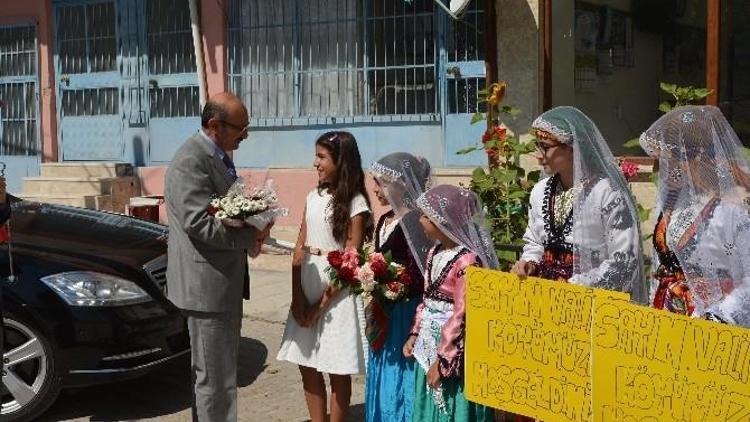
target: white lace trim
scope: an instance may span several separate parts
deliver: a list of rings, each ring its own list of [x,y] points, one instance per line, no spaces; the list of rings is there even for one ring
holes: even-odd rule
[[[421,195],[417,201],[417,205],[426,213],[428,217],[442,225],[447,225],[447,220],[434,209],[431,205],[427,199],[426,195]]]
[[[546,120],[540,116],[533,122],[532,127],[536,129],[551,133],[557,137],[558,141],[569,145],[572,141],[573,134],[561,129],[550,122]]]
[[[413,353],[416,360],[423,370],[427,373],[434,362],[436,362],[438,357],[437,352],[442,329],[444,325],[453,314],[453,304],[435,300],[425,299],[420,326],[420,331],[414,346]],[[434,389],[428,385],[427,387],[431,394],[436,405],[442,413],[448,413],[441,383],[441,385]]]
[[[387,167],[376,161],[371,164],[370,171],[374,177],[381,178],[387,181],[392,182],[397,180],[402,177],[402,173],[391,168]]]
[[[382,225],[380,229],[379,238],[379,247],[386,243],[386,242],[390,236],[394,231],[400,222],[400,218],[395,218],[390,221]]]

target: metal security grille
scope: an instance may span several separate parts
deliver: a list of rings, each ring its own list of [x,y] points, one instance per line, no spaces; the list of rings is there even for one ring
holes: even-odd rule
[[[37,77],[37,45],[36,32],[34,26],[15,26],[13,27],[0,27],[0,155],[17,155],[30,156],[37,155],[39,151]]]
[[[86,116],[109,115],[115,115],[119,114],[118,88],[101,88],[99,89],[89,89],[69,90],[63,91],[62,106],[62,111],[65,116]]]
[[[231,90],[244,100],[257,125],[313,124],[358,121],[434,120],[439,112],[436,49],[438,40],[433,0],[415,0],[410,6],[401,0],[281,0],[270,2],[259,0],[228,0],[226,8],[228,23],[228,82]]]
[[[147,4],[149,57],[148,62],[150,79],[149,84],[150,116],[156,118],[189,117],[200,115],[199,92],[195,75],[196,69],[188,4],[186,0],[152,0]]]
[[[156,118],[183,117],[200,116],[199,97],[198,87],[171,87],[167,88],[152,89],[149,91],[150,95],[150,116]]]
[[[116,71],[116,42],[115,25],[111,25],[115,20],[115,6],[113,2],[64,7],[60,9],[57,26],[58,47],[61,60],[60,68],[63,73],[80,74],[78,73]]]
[[[189,8],[186,0],[150,0],[147,4],[148,23],[149,67],[149,73],[153,75],[158,74],[172,74],[196,72],[195,56],[194,54],[190,21]]]
[[[478,111],[486,112],[486,106],[477,102],[478,91],[484,88],[485,84],[484,72],[485,46],[484,34],[477,29],[484,27],[484,0],[473,0],[462,18],[463,22],[450,21],[448,37],[448,63],[449,77],[447,87],[448,113],[454,114],[461,113],[474,113]]]

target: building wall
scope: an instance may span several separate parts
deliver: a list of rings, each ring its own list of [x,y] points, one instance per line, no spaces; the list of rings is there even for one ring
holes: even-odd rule
[[[541,70],[541,44],[542,39],[541,24],[542,6],[540,0],[496,0],[496,7],[498,79],[508,81],[508,92],[504,103],[519,108],[521,112],[514,121],[508,121],[507,124],[516,132],[525,133],[533,120],[541,111],[540,92],[542,85]]]
[[[38,54],[39,90],[40,96],[39,113],[41,121],[41,134],[42,157],[43,161],[57,161],[58,157],[57,130],[57,125],[55,101],[55,83],[53,57],[54,45],[53,27],[54,21],[51,0],[37,0],[9,1],[2,1],[2,9],[0,9],[0,24],[36,23],[39,47]]]

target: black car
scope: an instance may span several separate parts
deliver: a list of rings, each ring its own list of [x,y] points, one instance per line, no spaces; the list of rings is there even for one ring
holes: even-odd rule
[[[3,421],[31,420],[52,404],[61,388],[83,386],[135,377],[167,361],[189,352],[189,340],[185,321],[178,310],[166,298],[166,226],[126,216],[80,208],[15,200],[13,204],[10,225],[11,241],[0,246],[0,279],[4,328],[3,368],[1,392]]]

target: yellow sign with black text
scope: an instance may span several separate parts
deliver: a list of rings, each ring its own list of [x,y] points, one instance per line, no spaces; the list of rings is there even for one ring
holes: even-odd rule
[[[467,323],[465,389],[467,398],[479,403],[548,421],[591,421],[591,384],[590,369],[592,312],[595,298],[602,294],[627,302],[629,295],[529,277],[523,280],[513,274],[471,267],[467,273]]]
[[[465,372],[465,395],[471,401],[546,421],[675,421],[750,420],[750,330],[690,318],[629,303],[627,294],[573,285],[530,277],[523,280],[513,274],[471,267],[467,272],[467,326]]]

